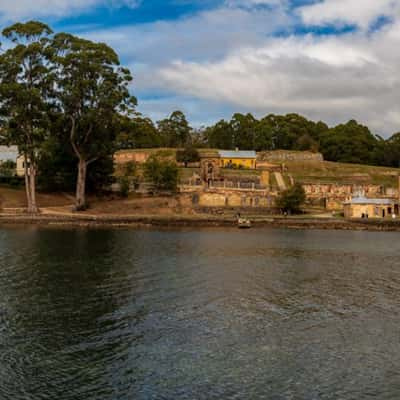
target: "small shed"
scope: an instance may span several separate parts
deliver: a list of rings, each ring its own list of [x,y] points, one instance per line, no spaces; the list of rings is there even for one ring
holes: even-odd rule
[[[349,219],[354,218],[369,218],[378,219],[382,218],[391,217],[394,215],[399,216],[399,203],[396,199],[380,198],[368,198],[361,196],[363,197],[353,197],[351,200],[344,203],[344,216]]]

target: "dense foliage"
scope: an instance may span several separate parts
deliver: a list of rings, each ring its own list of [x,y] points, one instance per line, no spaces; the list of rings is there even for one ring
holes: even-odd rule
[[[152,183],[155,189],[157,190],[176,191],[178,183],[178,169],[177,164],[169,160],[165,160],[154,156],[148,159],[144,165],[144,175],[147,180]]]
[[[184,163],[185,167],[190,163],[200,162],[200,155],[196,148],[192,146],[188,146],[185,148],[177,151],[176,158],[177,162],[182,163]]]
[[[292,187],[281,193],[276,202],[277,207],[283,212],[291,214],[297,213],[301,212],[301,207],[304,203],[306,199],[306,195],[304,189],[300,183],[296,183]]]
[[[221,120],[214,125],[196,130],[191,128],[183,114],[175,111],[171,116],[155,125],[147,118],[139,116],[127,121],[126,129],[122,130],[117,139],[117,146],[122,149],[137,148],[169,147],[170,146],[187,148],[194,147],[205,147],[232,150],[237,147],[243,150],[267,151],[272,150],[292,150],[321,152],[326,160],[331,161],[398,167],[400,166],[400,132],[385,140],[380,136],[372,134],[369,128],[353,120],[331,128],[323,122],[315,122],[297,114],[277,115],[271,114],[259,119],[250,114],[234,114],[230,121]],[[179,156],[183,163],[184,152],[180,151]]]
[[[25,157],[25,184],[28,207],[28,211],[32,213],[39,212],[36,200],[36,183],[38,154],[43,143],[49,135],[52,114],[54,106],[53,97],[53,73],[51,67],[51,40],[52,30],[46,25],[39,22],[32,21],[24,24],[18,23],[6,28],[2,32],[3,38],[12,44],[0,57],[0,116],[5,142],[18,145],[19,152]]]

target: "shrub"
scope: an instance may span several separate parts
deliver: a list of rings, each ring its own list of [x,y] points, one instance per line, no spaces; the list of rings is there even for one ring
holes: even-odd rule
[[[127,162],[124,167],[124,175],[127,177],[136,177],[137,173],[137,166],[136,162],[133,161]]]
[[[14,176],[16,173],[16,164],[15,162],[11,160],[6,160],[8,161],[5,161],[0,164],[0,175],[10,177]]]
[[[304,203],[306,199],[306,195],[304,190],[301,184],[297,183],[287,190],[281,193],[281,194],[278,198],[276,203],[278,208],[284,212],[293,213],[297,213],[301,212],[301,207]]]
[[[178,169],[177,165],[173,162],[166,160],[160,160],[155,157],[150,157],[144,165],[144,175],[146,179],[152,183],[157,190],[161,190],[176,191],[178,184]]]
[[[125,198],[128,197],[130,189],[130,182],[128,178],[126,177],[122,177],[119,179],[120,189],[120,195]]]
[[[200,161],[200,156],[198,151],[193,147],[188,147],[182,150],[178,150],[176,154],[176,158],[177,162],[184,163],[185,167],[188,165],[186,164]]]

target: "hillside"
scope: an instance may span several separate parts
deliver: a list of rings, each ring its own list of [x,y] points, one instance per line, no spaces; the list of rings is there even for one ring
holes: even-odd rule
[[[354,164],[339,163],[326,161],[312,160],[310,156],[311,152],[280,151],[270,152],[259,153],[259,158],[263,159],[263,154],[274,157],[273,152],[278,156],[287,153],[293,154],[299,158],[308,158],[307,160],[299,161],[286,160],[282,161],[269,161],[277,165],[284,165],[285,168],[284,177],[289,184],[291,175],[296,182],[309,183],[326,183],[349,184],[370,184],[381,185],[385,187],[397,187],[400,173],[400,169]],[[161,149],[141,149],[120,151],[119,154],[129,153],[138,154],[156,154],[164,158],[175,159],[177,149],[169,148],[163,148]],[[247,174],[250,178],[260,174],[260,170],[230,170],[226,169],[221,171],[222,176],[228,179],[239,176],[245,177]],[[180,175],[182,180],[186,180],[190,178],[194,172],[200,173],[198,168],[180,168]],[[208,156],[213,153],[217,156],[218,149],[199,149],[200,155],[207,154]],[[271,174],[271,184],[276,185],[274,174]]]
[[[287,170],[284,174],[288,180],[290,174],[295,180],[304,183],[315,183],[364,184],[375,184],[387,187],[398,187],[398,178],[400,174],[400,169],[363,165],[339,163],[324,161],[301,162],[289,161],[285,163]]]

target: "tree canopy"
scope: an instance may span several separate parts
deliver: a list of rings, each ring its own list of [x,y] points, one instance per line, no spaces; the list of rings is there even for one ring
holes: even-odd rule
[[[51,120],[54,104],[54,84],[51,61],[52,52],[51,45],[51,29],[45,24],[35,21],[31,21],[24,24],[18,23],[4,29],[2,34],[5,39],[11,41],[13,45],[0,56],[0,115],[4,142],[18,145],[19,152],[24,156],[25,180],[26,193],[29,212],[34,213],[38,212],[38,206],[36,200],[36,182],[38,154],[43,143],[49,135]]]
[[[113,152],[116,134],[116,130],[119,126],[119,115],[132,112],[136,104],[136,99],[130,95],[128,85],[132,81],[132,77],[128,69],[120,67],[119,59],[115,51],[105,44],[97,43],[68,34],[62,33],[55,35],[52,44],[55,53],[54,62],[56,70],[57,98],[65,122],[65,126],[69,131],[70,144],[78,161],[78,173],[76,189],[76,210],[86,208],[85,190],[87,170],[88,166],[97,160]]]

